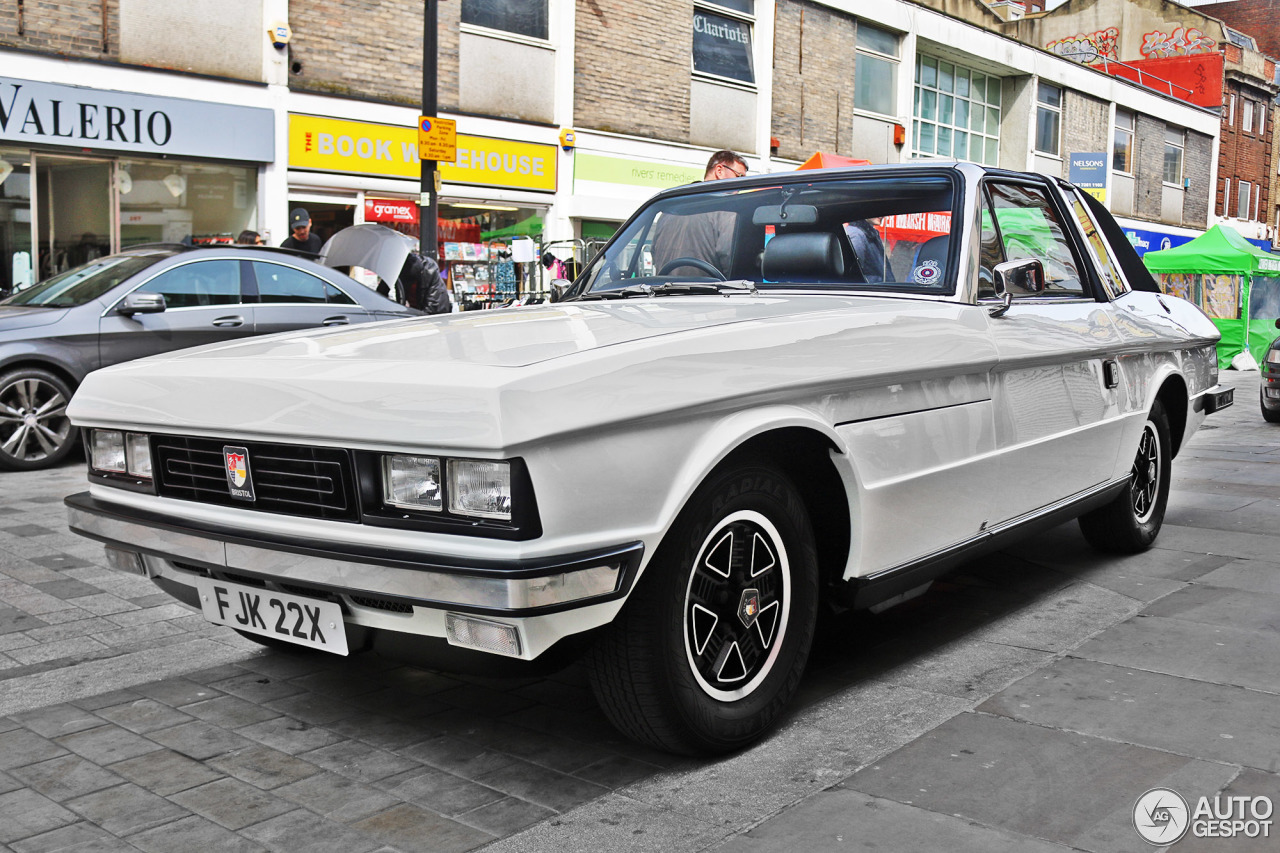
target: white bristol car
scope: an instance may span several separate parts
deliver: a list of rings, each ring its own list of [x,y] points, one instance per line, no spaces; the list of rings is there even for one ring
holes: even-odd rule
[[[263,641],[345,654],[370,651],[446,671],[526,672],[583,659],[604,712],[626,735],[667,750],[701,755],[739,749],[774,726],[799,686],[821,609],[887,606],[917,594],[942,572],[1019,534],[1074,518],[1095,547],[1123,552],[1148,548],[1162,525],[1174,457],[1206,416],[1233,400],[1217,382],[1214,325],[1193,305],[1160,293],[1109,214],[1093,199],[1061,180],[963,164],[936,163],[752,176],[665,190],[640,209],[574,282],[556,282],[556,303],[279,335],[148,358],[91,373],[68,409],[86,437],[90,490],[66,499],[72,530],[105,543],[111,566],[143,575],[211,620]]]

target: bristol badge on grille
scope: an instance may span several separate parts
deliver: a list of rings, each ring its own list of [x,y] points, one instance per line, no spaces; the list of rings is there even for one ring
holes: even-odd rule
[[[223,450],[227,480],[230,494],[235,499],[250,501],[256,500],[254,492],[249,464],[247,447],[224,446]]]

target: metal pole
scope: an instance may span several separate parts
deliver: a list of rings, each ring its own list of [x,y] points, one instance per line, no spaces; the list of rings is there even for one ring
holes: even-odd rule
[[[421,115],[435,117],[437,113],[437,57],[438,49],[437,26],[438,0],[424,0],[422,75],[422,98]],[[438,242],[437,235],[438,201],[435,183],[436,161],[424,159],[421,163],[420,184],[421,198],[427,199],[427,203],[420,206],[420,253],[438,260]]]

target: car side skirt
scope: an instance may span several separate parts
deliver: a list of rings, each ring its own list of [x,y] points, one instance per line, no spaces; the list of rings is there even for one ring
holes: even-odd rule
[[[843,604],[856,609],[868,608],[901,595],[933,580],[968,560],[1005,546],[1022,537],[1051,528],[1107,504],[1118,496],[1129,484],[1127,476],[1105,483],[1053,504],[987,529],[970,539],[918,559],[865,576],[845,580],[837,592]]]

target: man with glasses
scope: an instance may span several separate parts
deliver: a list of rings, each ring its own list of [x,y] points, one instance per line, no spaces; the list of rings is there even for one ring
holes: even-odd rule
[[[679,258],[689,258],[704,261],[711,264],[727,278],[731,269],[734,232],[736,227],[736,214],[730,211],[716,211],[689,215],[660,214],[655,224],[651,252],[655,274],[666,276],[692,276],[705,278],[709,275],[706,270],[694,265],[672,265]],[[703,180],[708,181],[745,177],[748,170],[746,162],[732,150],[721,150],[714,153],[708,161]]]

